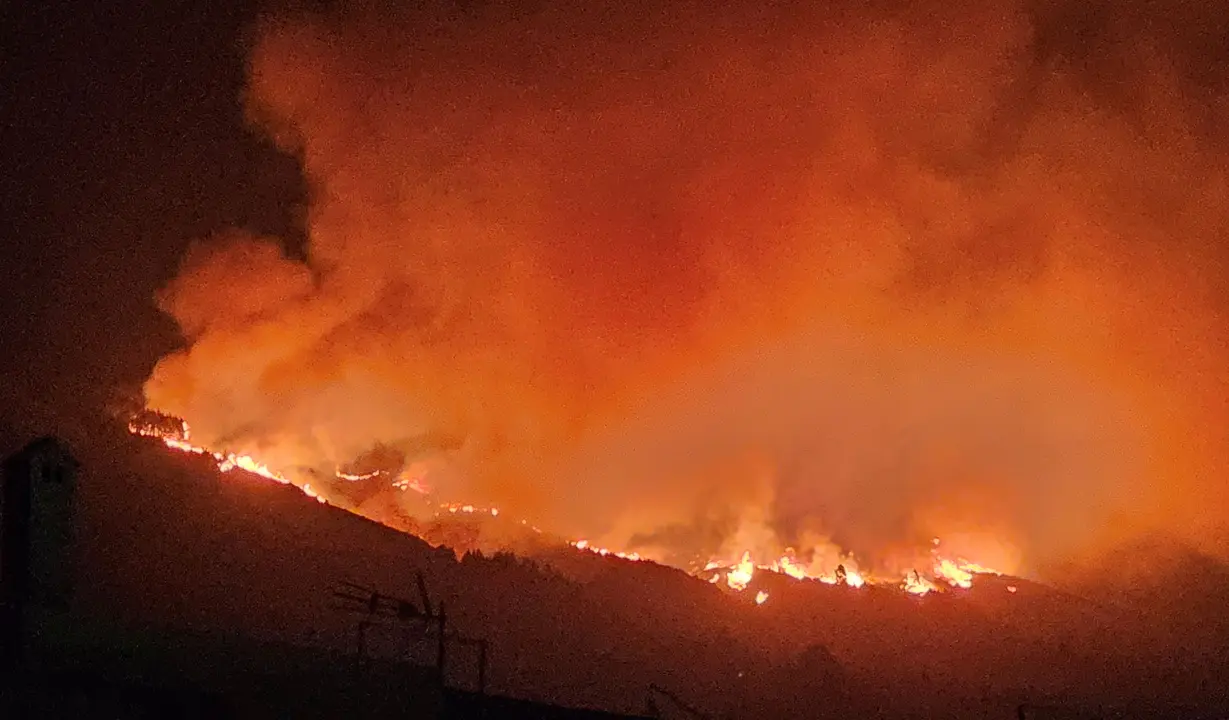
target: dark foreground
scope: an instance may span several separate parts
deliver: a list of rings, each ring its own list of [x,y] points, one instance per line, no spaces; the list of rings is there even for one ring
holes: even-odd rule
[[[260,645],[206,645],[204,638],[166,637],[149,646],[109,647],[105,653],[86,658],[61,649],[34,653],[25,665],[6,676],[0,708],[0,718],[125,720],[140,718],[264,719],[281,718],[396,718],[407,719],[532,718],[568,720],[595,720],[637,717],[591,710],[570,708],[444,687],[435,668],[400,663],[324,654],[307,649]]]
[[[64,606],[31,614],[27,630],[29,648],[20,670],[7,674],[0,717],[401,717],[637,717],[785,718],[854,717],[1068,718],[1229,717],[1229,636],[1224,610],[1229,599],[1229,573],[1215,561],[1161,546],[1131,551],[1167,572],[1056,589],[1016,579],[986,579],[969,592],[914,598],[891,590],[850,589],[757,575],[772,599],[760,608],[673,569],[562,550],[533,558],[457,554],[309,499],[297,490],[238,472],[223,475],[204,458],[184,456],[104,423],[66,432],[67,444],[80,462],[71,548],[77,570],[67,576],[43,565],[42,579],[65,590]],[[435,641],[420,629],[383,619],[356,642],[357,617],[334,604],[333,591],[343,580],[413,600],[421,573],[433,605],[447,604],[450,629],[487,643],[487,663],[476,661],[472,647],[450,645],[444,674],[437,669]],[[38,432],[6,437],[6,453],[13,453]],[[601,708],[610,714],[564,708]]]

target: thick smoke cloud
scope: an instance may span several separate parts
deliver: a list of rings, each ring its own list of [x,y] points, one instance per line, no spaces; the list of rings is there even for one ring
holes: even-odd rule
[[[188,346],[160,363],[145,389],[151,406],[187,418],[202,441],[258,453],[272,464],[331,470],[382,444],[401,448],[445,495],[501,504],[566,529],[665,553],[822,537],[881,561],[925,547],[932,535],[1034,570],[1136,532],[1161,529],[1207,538],[1226,502],[1223,477],[1229,422],[1224,282],[1229,204],[1226,91],[1210,52],[1227,27],[1215,8],[984,4],[764,3],[719,10],[707,3],[478,3],[391,8],[380,3],[272,14],[254,31],[246,106],[256,127],[300,158],[311,189],[306,259],[288,258],[277,239],[234,233],[201,242],[158,301],[181,324]]]

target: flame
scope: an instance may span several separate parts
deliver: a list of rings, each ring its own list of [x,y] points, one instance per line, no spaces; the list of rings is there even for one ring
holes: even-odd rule
[[[500,513],[497,507],[479,507],[469,504],[441,504],[439,508],[445,510],[451,514],[468,514],[489,515],[496,518]],[[533,527],[533,532],[541,532],[537,527]]]
[[[381,471],[375,471],[364,474],[352,474],[343,472],[340,470],[335,471],[335,477],[349,481],[354,482],[373,479],[381,475]]]
[[[946,581],[954,587],[967,588],[971,587],[973,575],[955,562],[946,558],[942,558],[937,561],[934,569],[936,576]]]
[[[744,590],[750,582],[754,574],[756,568],[751,559],[750,552],[745,550],[739,563],[727,572],[726,577],[727,585],[732,589],[738,591]]]
[[[290,480],[247,454],[214,452],[190,442],[190,430],[186,422],[182,422],[178,437],[153,427],[134,424],[129,424],[129,431],[140,436],[156,438],[170,448],[188,453],[212,457],[221,472],[229,472],[237,468],[283,484],[294,485]],[[300,488],[305,494],[318,500],[323,503],[328,502],[306,484]]]
[[[964,570],[975,575],[979,574],[1002,575],[1003,573],[985,566],[967,561],[962,559],[960,562],[960,567]]]
[[[724,570],[727,587],[736,591],[744,590],[757,570],[773,572],[802,581],[816,581],[831,585],[844,585],[851,588],[861,588],[867,585],[894,585],[911,594],[922,595],[941,590],[941,583],[954,588],[969,589],[977,575],[987,574],[1002,575],[998,570],[960,558],[955,559],[942,556],[937,552],[939,543],[936,537],[928,577],[915,569],[908,570],[900,581],[888,576],[870,575],[863,571],[851,555],[844,555],[835,567],[828,569],[818,560],[808,563],[798,559],[792,549],[771,562],[757,563],[750,551],[744,551],[736,562],[725,562],[715,559],[708,561],[698,574],[715,572],[708,581],[715,584],[719,582]]]
[[[969,589],[978,575],[988,574],[1001,575],[999,571],[965,559],[945,557],[939,554],[940,538],[932,541],[930,578],[915,569],[907,571],[901,581],[885,576],[871,575],[862,570],[852,555],[842,555],[835,566],[828,568],[818,556],[808,561],[801,560],[792,548],[769,562],[757,562],[750,550],[744,550],[735,562],[713,557],[692,574],[707,577],[708,583],[720,585],[723,577],[725,586],[737,593],[748,588],[757,571],[773,572],[800,581],[813,581],[856,588],[872,585],[896,586],[908,593],[919,596],[940,590],[943,583],[953,588]],[[217,452],[191,442],[191,432],[187,423],[181,421],[178,430],[172,431],[150,424],[130,423],[128,429],[132,434],[154,438],[173,450],[212,458],[221,472],[239,469],[283,484],[297,486],[307,496],[323,504],[328,504],[328,499],[308,482],[299,485],[248,454]],[[605,557],[610,556],[631,561],[643,561],[648,559],[636,552],[625,552],[595,545],[586,538],[568,543],[575,549]],[[456,503],[442,503],[436,511],[452,514],[500,516],[499,508]],[[412,489],[425,495],[429,489],[417,479],[401,476],[391,483],[400,490]],[[334,474],[339,479],[351,482],[376,480],[383,475],[379,471],[363,475],[347,474],[337,470]],[[756,606],[764,604],[769,596],[768,591],[758,590],[754,599]],[[539,534],[541,530],[522,519],[519,524]],[[1007,586],[1009,594],[1017,591],[1016,586]]]
[[[916,595],[924,595],[930,592],[938,590],[938,586],[915,571],[906,575],[902,588],[907,592]]]
[[[855,570],[849,570],[845,580],[845,584],[851,587],[858,588],[862,587],[865,583],[864,578]]]
[[[788,576],[797,580],[814,580],[827,584],[837,585],[841,584],[858,589],[868,583],[867,577],[858,569],[852,556],[845,556],[839,564],[830,571],[823,569],[819,560],[809,565],[795,558],[792,549],[787,549],[786,553],[770,563],[757,563],[753,561],[750,551],[745,551],[737,563],[722,563],[716,560],[708,561],[703,570],[708,571],[725,566],[729,569],[727,573],[727,583],[732,588],[741,590],[728,580],[729,577],[734,577],[734,582],[741,584],[744,577],[749,580],[755,569],[768,571]]]
[[[429,487],[418,478],[412,478],[400,477],[391,484],[400,491],[413,490],[420,494],[429,494]],[[492,513],[497,515],[497,510]]]
[[[607,548],[593,546],[586,540],[572,541],[570,545],[580,550],[584,550],[604,557],[611,556],[627,560],[636,561],[641,561],[645,559],[638,553],[633,552],[629,553],[614,551]]]
[[[804,568],[796,563],[788,556],[782,556],[778,562],[777,570],[783,574],[800,580],[808,577]]]
[[[970,588],[976,575],[981,574],[1002,575],[999,571],[969,561],[963,558],[953,559],[940,556],[938,550],[940,543],[939,537],[933,540],[934,548],[933,552],[935,560],[933,569],[935,578],[946,582],[953,587],[964,589]]]

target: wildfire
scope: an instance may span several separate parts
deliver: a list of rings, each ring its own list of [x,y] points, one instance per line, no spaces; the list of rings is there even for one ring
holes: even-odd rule
[[[801,581],[814,581],[857,589],[869,585],[895,586],[912,595],[924,595],[941,589],[940,582],[958,590],[970,588],[978,574],[1002,574],[988,567],[959,558],[943,557],[939,552],[940,541],[935,537],[931,553],[932,561],[928,577],[915,569],[908,571],[902,580],[865,574],[851,555],[842,556],[834,567],[825,567],[818,558],[808,562],[800,559],[792,548],[787,548],[784,554],[768,562],[757,562],[750,550],[745,550],[733,562],[712,558],[693,574],[707,577],[708,583],[723,584],[732,591],[741,592],[747,589],[758,571],[772,572]],[[133,434],[155,438],[171,449],[212,458],[222,472],[240,469],[283,484],[296,486],[307,496],[325,504],[329,501],[308,482],[298,484],[247,454],[217,452],[192,443],[189,425],[181,421],[178,428],[173,430],[151,424],[130,423],[128,428]],[[438,504],[437,513],[500,517],[499,508],[455,503]],[[647,560],[638,553],[620,551],[593,545],[589,540],[581,539],[568,543],[577,550],[634,561]],[[375,481],[385,474],[379,471],[366,474],[347,474],[338,469],[334,473],[337,478],[348,482]],[[428,491],[425,485],[413,479],[398,477],[391,484],[401,490],[411,489],[425,495]],[[759,589],[753,599],[757,606],[766,603],[769,593]],[[539,534],[543,531],[521,519],[520,524]],[[1017,589],[1011,585],[1007,590],[1013,594]]]
[[[181,429],[177,436],[151,426],[129,424],[129,431],[137,435],[159,439],[168,447],[183,452],[211,457],[216,461],[218,469],[223,472],[229,472],[237,468],[286,485],[294,485],[291,481],[279,473],[272,470],[249,455],[243,454],[215,452],[194,444],[190,440],[190,428],[186,422],[181,422]],[[314,490],[307,483],[300,487],[304,494],[326,504],[327,500]]]
[[[939,556],[937,540],[932,555],[931,578],[914,569],[906,573],[903,579],[895,580],[889,577],[867,575],[859,569],[853,556],[846,556],[831,570],[824,569],[819,562],[806,563],[798,559],[791,548],[784,555],[768,563],[756,563],[749,551],[744,551],[737,561],[725,563],[712,559],[696,574],[709,574],[709,583],[718,584],[724,579],[725,583],[731,590],[740,591],[746,589],[757,571],[773,572],[799,580],[817,581],[828,585],[843,585],[855,589],[870,585],[894,585],[913,595],[922,595],[940,590],[942,582],[954,588],[966,589],[971,587],[976,576],[983,574],[1002,575],[998,571],[961,559],[955,559]]]

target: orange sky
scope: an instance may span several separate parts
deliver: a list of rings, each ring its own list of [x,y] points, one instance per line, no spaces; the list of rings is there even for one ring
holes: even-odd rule
[[[443,491],[546,518],[558,527],[620,541],[685,537],[684,545],[729,531],[750,502],[783,539],[819,531],[862,555],[888,555],[937,535],[992,535],[1022,552],[1025,568],[1042,570],[1108,540],[1157,527],[1202,539],[1221,522],[1229,422],[1224,272],[1229,196],[1225,88],[1207,79],[1195,27],[1226,20],[1167,8],[1164,22],[1081,14],[1068,5],[929,3],[905,11],[886,4],[757,3],[751,10],[714,10],[704,3],[489,5],[394,11],[377,1],[330,14],[272,15],[253,32],[246,106],[254,127],[299,157],[311,188],[306,261],[288,259],[279,241],[240,230],[201,240],[157,299],[184,331],[185,349],[162,360],[145,389],[150,406],[187,418],[200,440],[290,463],[332,468],[381,443],[406,445],[425,432],[465,437],[434,479]]]

